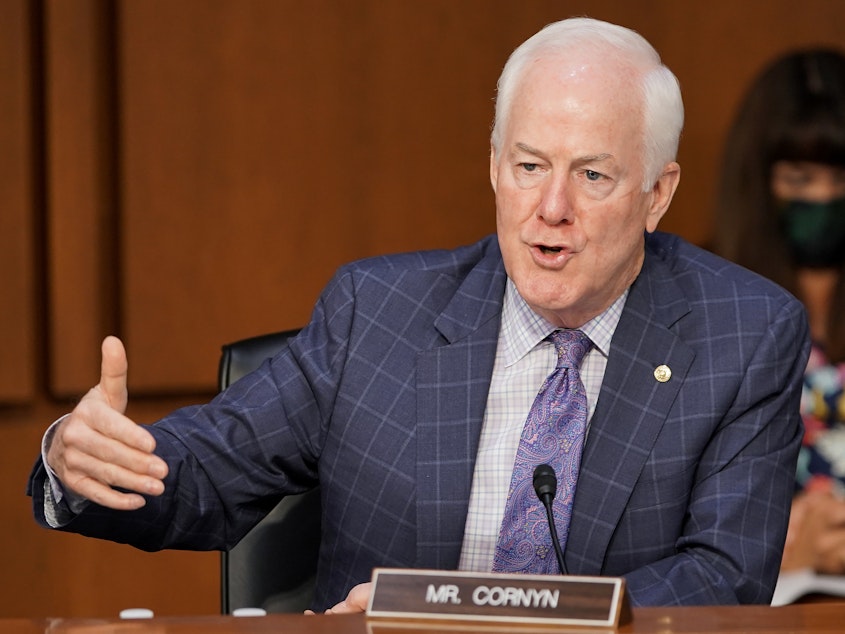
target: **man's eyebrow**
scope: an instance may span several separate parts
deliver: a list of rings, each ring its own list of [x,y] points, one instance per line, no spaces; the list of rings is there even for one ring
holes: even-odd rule
[[[577,157],[573,162],[579,164],[602,161],[612,159],[614,156],[610,153],[599,153],[601,154],[587,155]],[[542,151],[522,142],[517,142],[515,145],[516,149],[535,156],[542,156],[545,154]]]
[[[526,144],[518,141],[515,145],[518,150],[537,156],[542,155],[542,152],[538,149],[532,147]]]
[[[600,153],[602,154],[588,155],[576,158],[574,162],[581,163],[585,163],[602,161],[610,159],[614,156],[609,153]]]

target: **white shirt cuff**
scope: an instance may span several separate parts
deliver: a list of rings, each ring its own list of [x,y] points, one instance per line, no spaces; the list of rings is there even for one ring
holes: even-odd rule
[[[52,441],[57,425],[63,421],[68,415],[64,415],[53,423],[46,431],[42,439],[41,456],[48,478],[44,485],[44,514],[48,525],[54,528],[58,528],[68,523],[88,505],[89,501],[84,497],[69,491],[65,491],[59,478],[47,461],[47,453]]]

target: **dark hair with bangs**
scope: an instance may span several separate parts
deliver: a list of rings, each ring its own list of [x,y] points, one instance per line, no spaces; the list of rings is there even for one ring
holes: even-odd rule
[[[775,64],[760,79],[764,91],[766,80],[772,91],[771,97],[781,106],[769,105],[772,114],[769,131],[769,165],[779,160],[816,162],[840,166],[845,165],[845,62],[840,54],[831,51],[820,51],[799,53],[784,59],[782,64]],[[790,85],[792,90],[783,90]]]
[[[771,189],[772,165],[781,160],[819,163],[845,167],[845,54],[831,48],[814,48],[795,51],[773,61],[754,80],[739,108],[726,140],[717,200],[714,249],[721,255],[768,277],[796,294],[795,275],[780,228],[776,205]],[[828,354],[832,360],[845,361],[845,271],[842,273],[832,313],[840,318],[831,320]]]

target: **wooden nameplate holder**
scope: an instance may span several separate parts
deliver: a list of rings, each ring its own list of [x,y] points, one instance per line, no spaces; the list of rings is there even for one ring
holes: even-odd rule
[[[520,624],[538,626],[566,626],[613,629],[632,620],[624,579],[615,577],[510,574],[378,568],[373,571],[373,586],[366,614],[370,619],[464,621]]]

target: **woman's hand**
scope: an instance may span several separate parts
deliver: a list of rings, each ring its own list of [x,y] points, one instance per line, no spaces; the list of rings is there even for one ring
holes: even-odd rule
[[[794,497],[781,569],[785,571],[809,568],[821,573],[840,575],[845,574],[845,500],[833,493],[821,491],[811,491]]]

